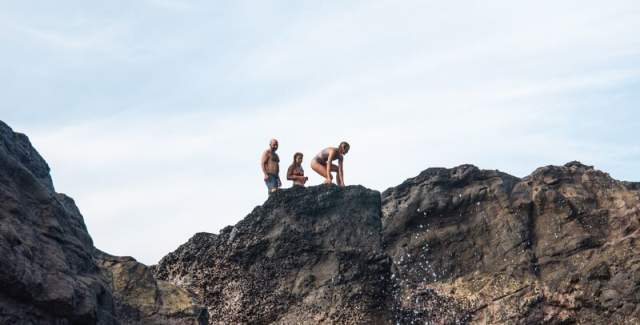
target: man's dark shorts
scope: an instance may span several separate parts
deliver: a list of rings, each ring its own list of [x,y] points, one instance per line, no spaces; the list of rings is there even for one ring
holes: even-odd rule
[[[268,177],[266,181],[265,179],[265,183],[268,188],[269,193],[270,192],[275,188],[277,189],[278,188],[281,186],[281,182],[279,176],[277,175],[268,175]]]

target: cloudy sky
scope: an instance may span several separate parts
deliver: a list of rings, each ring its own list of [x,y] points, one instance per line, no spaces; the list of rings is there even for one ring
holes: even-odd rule
[[[578,160],[606,171],[618,179],[640,181],[640,147],[637,134],[640,126],[640,1],[576,1],[216,1],[156,0],[71,1],[0,0],[0,118],[18,131],[26,133],[51,166],[56,189],[75,198],[97,247],[116,255],[130,255],[150,265],[200,231],[214,232],[239,220],[267,198],[258,159],[271,137],[279,138],[284,169],[296,150],[306,153],[305,168],[314,185],[323,181],[308,168],[309,159],[322,148],[347,139],[353,146],[345,162],[346,182],[383,190],[434,166],[450,167],[467,163],[524,177],[540,166]]]

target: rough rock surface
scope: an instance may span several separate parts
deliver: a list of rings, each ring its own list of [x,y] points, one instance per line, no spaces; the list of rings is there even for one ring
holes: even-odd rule
[[[210,324],[265,324],[269,323],[300,324],[333,323],[387,324],[391,321],[387,303],[390,260],[382,251],[381,240],[380,193],[357,185],[344,190],[334,187],[322,187],[294,188],[276,193],[234,227],[227,227],[218,235],[203,233],[197,234],[174,252],[164,257],[157,267],[157,276],[189,289],[201,298],[203,303],[209,307]]]
[[[112,316],[112,298],[93,259],[93,244],[78,210],[70,198],[54,192],[47,164],[31,146],[26,136],[14,133],[9,127],[0,122],[0,312],[0,324],[78,324],[87,323],[116,324]]]
[[[143,266],[125,258],[109,257],[116,261],[106,269],[99,268],[108,264],[104,258],[99,265],[96,261],[99,256],[96,252],[81,215],[73,200],[66,196],[55,192],[46,162],[34,149],[25,135],[15,133],[5,124],[0,121],[0,324],[110,324],[129,324],[132,319],[148,324],[198,324],[193,321],[203,311],[195,306],[189,310],[185,291],[163,282],[155,285],[158,289],[154,291],[155,280],[151,277],[151,272]],[[154,301],[157,305],[151,306],[140,296],[130,301],[131,292],[155,293],[159,298]],[[126,284],[126,288],[118,287],[112,291],[111,283]],[[114,272],[119,269],[132,269],[134,272]],[[107,278],[103,275],[106,271],[115,276]],[[175,315],[176,308],[182,308],[182,313]],[[124,305],[133,306],[129,309],[122,309]]]
[[[54,191],[47,164],[32,147],[27,138],[0,122],[0,324],[268,324],[640,324],[640,183],[616,181],[607,174],[577,162],[540,168],[522,179],[496,171],[481,170],[471,165],[429,169],[382,194],[357,185],[341,188],[330,186],[286,189],[275,194],[234,227],[227,227],[217,235],[200,232],[154,267],[147,267],[130,258],[112,256],[96,250],[73,200]]]
[[[115,299],[115,313],[121,324],[185,324],[202,325],[207,324],[207,309],[193,303],[195,298],[187,291],[164,281],[159,281],[154,278],[152,269],[140,263],[130,257],[117,257],[95,250],[96,260],[109,284]]]
[[[602,172],[574,161],[562,167],[550,166],[539,168],[530,176],[520,179],[495,171],[483,171],[469,165],[451,169],[430,169],[398,186],[383,193],[383,236],[386,251],[393,259],[395,317],[402,323],[408,323],[551,324],[640,324],[640,194]]]
[[[453,169],[431,168],[380,195],[355,185],[342,189],[333,186],[286,189],[275,194],[234,227],[225,228],[219,235],[200,233],[162,260],[155,275],[190,290],[209,308],[210,324],[243,323],[440,324],[640,324],[640,254],[638,243],[640,232],[640,195],[635,184],[616,181],[604,173],[574,161],[564,166],[547,166],[522,179],[496,171],[486,171],[467,164]]]

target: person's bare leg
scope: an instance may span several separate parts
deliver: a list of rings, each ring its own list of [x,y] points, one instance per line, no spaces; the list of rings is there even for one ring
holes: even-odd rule
[[[323,165],[319,163],[314,159],[311,162],[311,168],[321,176],[326,179],[327,177],[326,170],[326,166]]]

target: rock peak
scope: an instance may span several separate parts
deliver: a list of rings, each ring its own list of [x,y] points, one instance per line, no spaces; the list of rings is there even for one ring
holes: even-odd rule
[[[227,227],[218,234],[199,232],[155,266],[147,267],[128,257],[114,257],[95,248],[74,201],[54,191],[47,165],[25,137],[0,122],[0,312],[0,324],[268,324],[410,324],[421,323],[446,324],[635,324],[640,322],[640,196],[640,183],[619,182],[605,173],[578,162],[543,167],[522,178],[465,164],[451,169],[431,168],[382,193],[359,186],[340,187],[329,185],[287,189],[275,193],[234,226]]]
[[[96,249],[87,230],[82,216],[71,198],[55,192],[47,164],[32,146],[26,136],[12,131],[6,124],[0,122],[0,257],[0,324],[91,324],[108,325],[150,323],[157,324],[205,324],[208,318],[205,309],[195,304],[191,295],[185,290],[153,278],[153,270],[137,262],[133,258],[111,256]]]
[[[380,193],[360,186],[340,187],[322,185],[311,187],[286,189],[272,194],[266,202],[233,227],[225,228],[219,235],[198,234],[159,262],[156,274],[159,278],[172,281],[196,292],[210,308],[211,318],[224,323],[299,323],[302,318],[311,321],[346,323],[374,323],[385,317],[385,282],[389,277],[389,259],[382,253],[381,242]]]
[[[572,161],[565,164],[564,167],[573,168],[589,169],[593,169],[593,166],[591,166],[585,165],[578,161]]]
[[[225,228],[219,235],[198,234],[159,263],[155,276],[191,290],[209,307],[212,323],[339,323],[406,324],[430,322],[439,324],[494,323],[598,323],[610,320],[620,323],[634,323],[640,309],[633,293],[638,290],[636,255],[626,255],[625,251],[637,251],[637,239],[640,235],[640,194],[631,190],[632,184],[613,180],[606,174],[576,161],[562,166],[542,167],[523,179],[493,170],[482,170],[472,165],[464,165],[453,168],[430,168],[381,194],[360,186],[347,187],[325,186],[286,189],[273,195],[235,226]]]
[[[27,136],[23,134],[14,132],[8,125],[1,121],[0,122],[0,158],[10,160],[4,163],[8,167],[10,166],[18,172],[29,173],[43,186],[45,186],[48,190],[53,191],[53,183],[49,173],[50,169],[47,163],[33,147]]]

